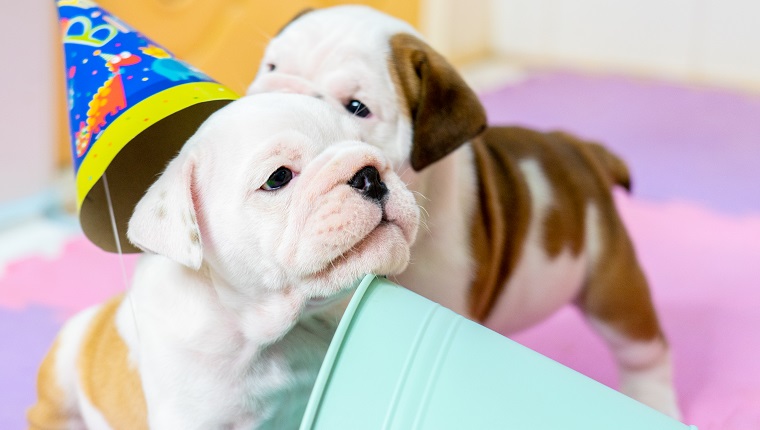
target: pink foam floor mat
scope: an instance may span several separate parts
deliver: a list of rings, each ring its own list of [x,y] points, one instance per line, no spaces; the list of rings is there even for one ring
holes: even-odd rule
[[[760,161],[760,100],[737,94],[611,77],[592,77],[561,73],[539,76],[482,96],[493,122],[516,123],[544,129],[560,127],[607,143],[630,161],[636,186],[633,197],[617,191],[616,199],[651,284],[653,296],[674,353],[677,387],[686,422],[705,430],[760,430],[760,215],[760,174],[753,166]],[[64,319],[77,311],[120,292],[124,289],[118,257],[99,250],[81,236],[68,242],[58,257],[31,257],[11,263],[0,277],[0,429],[25,429],[24,411],[33,401],[36,369]],[[572,307],[566,307],[545,322],[513,337],[518,341],[613,388],[617,381],[610,353]],[[133,255],[124,258],[130,275],[136,261]]]

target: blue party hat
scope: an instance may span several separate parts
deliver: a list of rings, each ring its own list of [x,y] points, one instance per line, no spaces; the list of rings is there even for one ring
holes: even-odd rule
[[[235,93],[192,66],[176,58],[165,48],[149,39],[89,0],[57,0],[64,49],[72,152],[75,172],[80,223],[87,237],[102,249],[113,252],[118,249],[111,220],[109,198],[122,252],[139,252],[126,239],[126,227],[135,205],[169,161],[209,115],[238,97]]]

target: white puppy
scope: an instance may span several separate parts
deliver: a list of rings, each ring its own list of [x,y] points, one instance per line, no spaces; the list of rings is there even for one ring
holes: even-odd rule
[[[239,429],[296,427],[337,321],[329,312],[364,273],[395,274],[406,268],[419,219],[418,206],[379,150],[358,140],[358,126],[317,99],[297,95],[271,94],[242,98],[210,116],[139,202],[129,223],[128,236],[133,243],[152,254],[140,259],[129,295],[79,313],[65,325],[41,367],[38,381],[39,401],[28,413],[32,429]]]
[[[625,229],[617,213],[610,191],[613,185],[630,186],[626,164],[600,145],[585,142],[563,133],[541,133],[521,128],[487,128],[483,106],[454,69],[421,39],[419,34],[408,24],[363,6],[345,6],[312,11],[296,16],[270,43],[249,93],[280,91],[304,93],[326,100],[360,125],[363,139],[383,150],[409,187],[418,194],[427,227],[412,249],[413,265],[396,279],[400,284],[506,335],[537,323],[567,303],[575,303],[610,346],[620,369],[622,391],[673,416],[679,417],[672,381],[670,353],[652,304],[646,282]]]

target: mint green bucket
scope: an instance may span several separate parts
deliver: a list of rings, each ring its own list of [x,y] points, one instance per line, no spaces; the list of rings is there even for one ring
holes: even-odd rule
[[[642,429],[683,430],[693,429],[508,339],[385,279],[369,275],[361,282],[339,326],[320,371],[301,425],[302,430],[380,429],[397,430],[529,429],[610,430]]]

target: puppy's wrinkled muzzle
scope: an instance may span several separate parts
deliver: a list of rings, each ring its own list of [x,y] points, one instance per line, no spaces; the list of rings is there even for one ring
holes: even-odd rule
[[[419,220],[419,213],[414,198],[378,149],[360,141],[335,142],[320,154],[301,172],[297,186],[299,197],[290,207],[290,216],[294,218],[292,233],[288,230],[277,253],[278,258],[291,272],[332,287],[324,289],[323,295],[328,296],[344,286],[347,280],[355,279],[365,273],[398,274],[408,265],[410,249],[415,237]]]
[[[356,173],[348,182],[351,187],[359,191],[363,196],[381,204],[387,195],[388,193],[388,188],[385,183],[381,181],[380,173],[375,166],[365,166]]]

